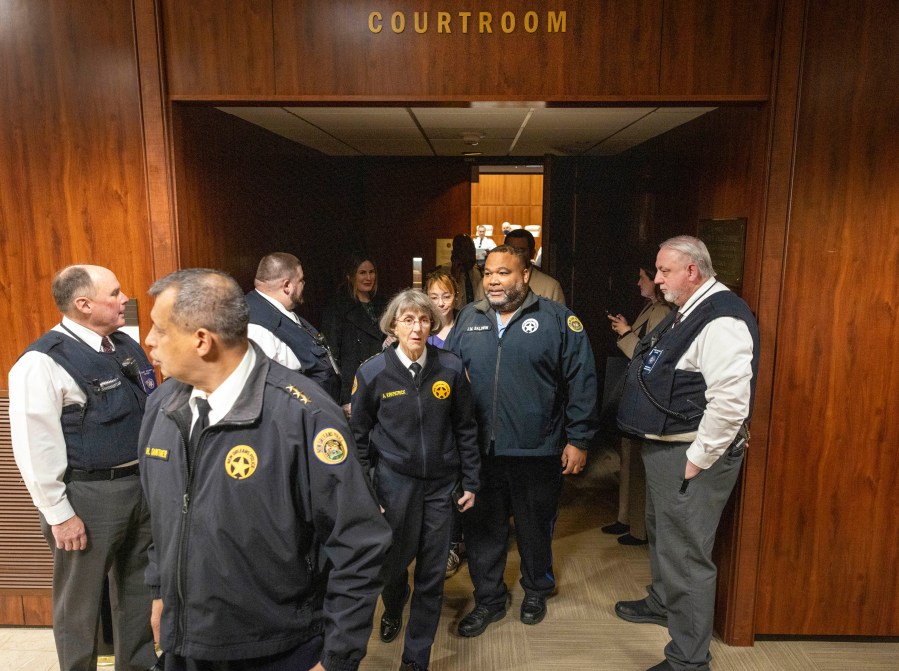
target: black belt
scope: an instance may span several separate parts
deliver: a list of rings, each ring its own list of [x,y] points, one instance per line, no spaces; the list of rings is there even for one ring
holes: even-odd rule
[[[81,470],[68,468],[64,477],[64,482],[81,481],[98,481],[115,480],[121,478],[139,474],[139,464],[134,464],[129,466],[108,469],[88,470]]]

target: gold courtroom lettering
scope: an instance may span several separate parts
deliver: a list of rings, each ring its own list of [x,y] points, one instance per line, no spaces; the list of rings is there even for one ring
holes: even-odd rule
[[[466,34],[475,28],[475,21],[470,21],[476,13],[469,11],[461,11],[454,14],[444,11],[438,11],[434,24],[429,24],[428,11],[414,11],[412,19],[414,30],[417,34],[426,34],[435,24],[437,33],[452,33],[454,18],[459,32]],[[541,23],[541,18],[537,11],[526,11],[519,22],[514,11],[505,11],[498,17],[499,28],[505,34],[510,34],[521,28],[530,35],[539,31]],[[546,11],[545,26],[546,33],[567,33],[567,11]],[[477,14],[477,33],[482,34],[493,34],[494,13],[480,10]],[[404,33],[406,26],[406,13],[398,10],[390,14],[390,30],[395,34]],[[380,34],[384,28],[384,15],[378,11],[371,11],[368,17],[368,29],[373,34]]]

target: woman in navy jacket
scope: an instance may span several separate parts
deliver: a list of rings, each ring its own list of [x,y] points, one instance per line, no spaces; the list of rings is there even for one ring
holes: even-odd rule
[[[450,548],[452,505],[463,511],[473,506],[479,486],[480,459],[469,383],[462,362],[456,355],[426,344],[427,337],[440,328],[440,321],[429,298],[421,291],[408,289],[393,298],[380,321],[383,333],[397,338],[398,343],[360,365],[353,386],[351,425],[358,447],[358,455],[366,469],[373,466],[373,483],[377,496],[393,532],[393,545],[382,568],[384,612],[380,627],[380,639],[386,643],[396,638],[401,628],[403,607],[409,594],[407,566],[415,559],[414,589],[400,669],[410,671],[426,670],[440,615],[447,554]],[[462,494],[455,487],[460,483]]]

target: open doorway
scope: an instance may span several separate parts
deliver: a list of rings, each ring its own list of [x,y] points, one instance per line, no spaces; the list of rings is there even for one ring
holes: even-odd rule
[[[478,264],[482,266],[487,252],[492,246],[502,244],[506,234],[512,230],[525,229],[533,235],[535,243],[535,255],[538,266],[542,256],[542,248],[545,237],[544,232],[543,200],[544,180],[542,165],[500,166],[481,165],[473,173],[471,192],[471,235],[475,243]]]

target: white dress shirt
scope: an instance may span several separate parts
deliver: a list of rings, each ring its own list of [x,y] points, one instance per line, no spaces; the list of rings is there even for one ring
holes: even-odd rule
[[[705,394],[707,405],[695,436],[686,454],[690,462],[703,469],[709,468],[726,450],[749,414],[751,393],[753,341],[745,321],[731,317],[720,317],[707,324],[691,344],[677,364],[677,369],[702,373],[707,388]],[[678,311],[682,313],[681,324],[687,321],[696,306],[713,294],[729,290],[726,286],[710,277]]]
[[[85,394],[68,372],[44,353],[31,351],[23,354],[9,372],[9,413],[14,457],[23,479],[35,505],[50,525],[60,524],[76,515],[66,496],[66,486],[63,480],[68,463],[65,441],[61,423],[62,408],[71,405],[84,405],[87,401]],[[73,336],[62,327],[67,328],[96,351],[101,352],[101,335],[64,317],[61,324],[51,329],[69,338]]]
[[[208,402],[210,407],[209,418],[209,426],[213,425],[221,421],[231,409],[243,390],[257,359],[253,346],[248,346],[247,351],[241,361],[232,373],[209,395],[194,387],[188,402],[192,413],[191,428],[198,418],[196,403],[197,398],[205,398]]]
[[[396,354],[403,365],[408,369],[413,362],[402,350],[398,345],[396,348]],[[420,364],[423,370],[427,361],[427,348],[425,347],[422,352],[421,356],[415,361]]]
[[[267,356],[288,368],[298,371],[302,371],[302,365],[292,350],[282,340],[275,336],[272,332],[261,325],[250,323],[248,327],[248,337],[261,347]],[[299,326],[300,322],[296,314],[288,310],[279,302],[267,295],[256,290],[258,294],[272,305],[285,316]]]
[[[479,264],[483,264],[486,258],[487,252],[497,246],[493,239],[485,236],[484,238],[476,237],[474,240],[476,252],[476,260]]]

